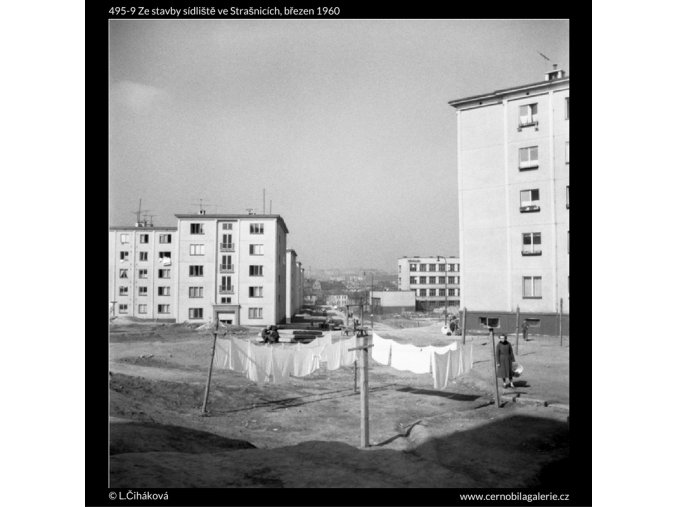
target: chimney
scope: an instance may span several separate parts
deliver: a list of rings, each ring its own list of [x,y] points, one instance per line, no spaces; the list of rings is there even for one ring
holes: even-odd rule
[[[553,70],[546,73],[545,76],[545,81],[549,81],[564,78],[565,73],[564,70],[559,69],[559,71],[557,68],[558,64],[553,64]]]

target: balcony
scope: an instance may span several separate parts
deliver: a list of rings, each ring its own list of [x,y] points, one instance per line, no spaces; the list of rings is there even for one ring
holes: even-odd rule
[[[520,208],[520,212],[522,213],[539,212],[540,210],[540,205],[530,204],[528,205],[522,205]]]
[[[234,294],[234,290],[232,287],[224,286],[219,286],[218,289],[219,294]]]
[[[219,271],[222,273],[233,273],[234,271],[234,265],[230,264],[220,264],[219,267]]]
[[[521,132],[523,128],[531,127],[535,127],[535,130],[538,131],[538,127],[539,123],[537,119],[538,118],[528,117],[522,117],[524,118],[520,118],[517,129],[518,132]]]
[[[540,250],[534,250],[532,251],[522,250],[522,256],[540,256],[542,255],[542,251]]]
[[[159,258],[159,263],[163,266],[171,266],[172,264],[171,258],[170,258],[162,257],[164,258]]]
[[[534,161],[527,161],[519,162],[519,171],[532,170],[538,169],[539,165],[538,161]]]
[[[220,243],[220,251],[225,252],[233,252],[234,250],[234,244],[232,243]]]

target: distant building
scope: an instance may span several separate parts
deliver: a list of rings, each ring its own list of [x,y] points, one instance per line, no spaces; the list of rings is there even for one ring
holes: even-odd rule
[[[292,316],[299,312],[303,302],[303,288],[304,284],[303,277],[303,270],[300,262],[297,261],[297,255],[294,249],[286,249],[286,287],[287,291],[286,304],[286,321],[291,322]]]
[[[542,332],[552,332],[561,301],[566,315],[569,311],[569,79],[561,69],[547,73],[543,81],[450,101],[450,105],[456,108],[460,239],[460,255],[463,260],[462,292],[464,305],[468,310],[468,328],[491,327],[511,331],[515,328],[514,313],[519,305],[520,313]]]
[[[140,225],[125,227],[110,227],[109,232],[109,293],[112,316],[123,316],[152,319],[175,319],[177,310],[175,302],[176,290],[177,227],[156,227]]]
[[[436,308],[444,308],[446,300],[447,308],[459,307],[461,299],[460,284],[460,260],[452,256],[437,256],[423,257],[416,256],[412,257],[405,257],[398,259],[398,291],[414,291],[416,300],[416,309],[422,311],[430,311]]]
[[[371,296],[370,304],[373,305],[373,313],[379,315],[383,315],[408,312],[414,312],[416,308],[416,296],[413,289],[408,291],[378,291],[370,292]]]
[[[335,306],[340,307],[338,308],[345,307],[348,303],[348,294],[331,294],[326,296],[326,301],[328,305]]]

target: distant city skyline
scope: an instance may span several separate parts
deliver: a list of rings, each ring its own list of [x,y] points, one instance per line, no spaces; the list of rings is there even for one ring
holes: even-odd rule
[[[541,80],[554,63],[569,71],[568,20],[253,20],[223,20],[110,20],[110,225],[132,225],[140,198],[157,226],[176,226],[174,214],[198,212],[201,198],[208,213],[246,213],[249,207],[259,213],[272,202],[272,213],[282,215],[289,229],[288,247],[295,249],[304,267],[327,268],[366,266],[391,271],[401,256],[458,255],[458,216],[456,158],[456,115],[448,100]]]

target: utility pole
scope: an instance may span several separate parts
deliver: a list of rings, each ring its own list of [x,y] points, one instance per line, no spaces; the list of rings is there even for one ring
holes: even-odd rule
[[[493,328],[490,328],[490,332],[492,344],[493,365],[493,369],[495,384],[495,403],[497,408],[500,408],[500,397],[498,383],[498,378],[496,369],[497,367],[496,348],[494,336],[494,332]]]
[[[206,385],[201,413],[202,417],[207,415],[206,405],[207,406],[209,392],[212,374],[213,364],[215,353],[215,349],[219,322],[217,318],[213,332],[213,340],[211,356],[208,373],[208,377]]]
[[[516,347],[515,352],[518,356],[519,352],[519,334],[520,328],[519,324],[520,314],[519,304],[516,309]]]

